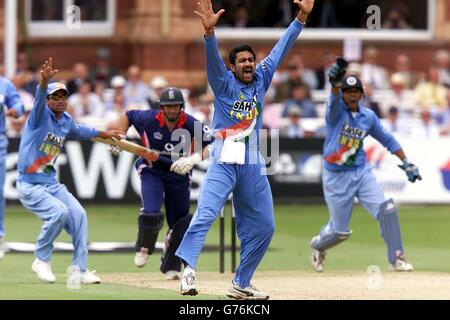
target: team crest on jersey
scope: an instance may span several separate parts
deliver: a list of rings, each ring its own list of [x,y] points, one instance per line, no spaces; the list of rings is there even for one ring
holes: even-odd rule
[[[154,136],[154,139],[158,140],[162,140],[163,138],[163,134],[160,132],[155,132],[153,136]]]

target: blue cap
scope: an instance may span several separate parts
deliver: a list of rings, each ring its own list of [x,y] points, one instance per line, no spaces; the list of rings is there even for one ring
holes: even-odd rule
[[[47,95],[51,95],[58,91],[63,90],[68,96],[69,92],[65,84],[59,82],[55,82],[55,83],[48,84],[47,89]]]

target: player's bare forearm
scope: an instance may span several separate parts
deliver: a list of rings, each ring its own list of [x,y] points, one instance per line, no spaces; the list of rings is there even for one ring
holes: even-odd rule
[[[130,126],[129,120],[127,115],[125,114],[124,114],[120,116],[118,123],[118,130],[122,132],[123,135],[126,135]]]
[[[111,138],[115,138],[115,139],[119,140],[123,138],[123,135],[121,131],[117,130],[110,130],[106,131],[99,131],[99,137],[105,139]]]
[[[400,149],[394,153],[401,161],[404,161],[406,159],[406,155],[403,150],[404,149]]]
[[[301,22],[302,24],[306,24],[307,18],[308,16],[311,12],[314,6],[314,0],[294,0],[293,2],[299,6],[300,10],[298,15],[297,16],[297,20]]]

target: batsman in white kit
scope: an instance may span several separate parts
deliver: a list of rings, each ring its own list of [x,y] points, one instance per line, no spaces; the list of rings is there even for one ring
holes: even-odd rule
[[[33,109],[26,123],[20,144],[18,169],[19,173],[17,188],[22,205],[41,219],[43,223],[36,245],[35,253],[36,258],[32,265],[32,269],[42,281],[49,283],[55,282],[56,278],[51,269],[51,260],[55,240],[64,228],[72,238],[74,247],[72,265],[80,271],[80,280],[82,284],[100,283],[100,278],[92,272],[87,269],[87,230],[88,226],[86,212],[76,198],[69,192],[65,186],[57,181],[55,163],[61,152],[66,139],[81,140],[86,140],[97,137],[121,139],[121,133],[115,130],[105,132],[77,124],[66,111],[67,107],[68,90],[64,84],[60,83],[48,84],[49,80],[55,76],[58,70],[53,69],[53,58],[49,58],[42,67],[41,72],[42,79],[37,89]]]

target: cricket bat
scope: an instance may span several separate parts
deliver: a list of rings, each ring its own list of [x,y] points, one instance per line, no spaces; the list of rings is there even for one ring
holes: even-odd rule
[[[170,159],[166,157],[160,156],[159,151],[147,148],[136,143],[123,139],[105,138],[97,137],[92,139],[92,141],[98,142],[109,145],[113,146],[117,146],[126,151],[135,154],[148,160],[153,162],[158,160],[168,165],[172,165],[173,163]]]

